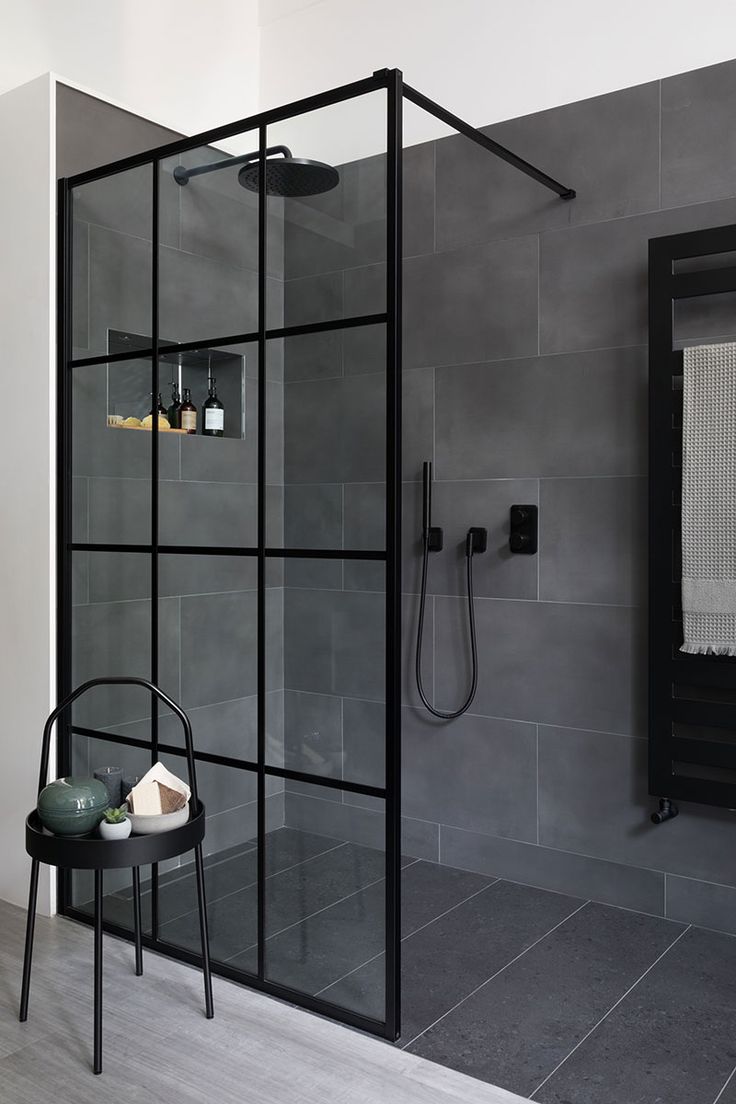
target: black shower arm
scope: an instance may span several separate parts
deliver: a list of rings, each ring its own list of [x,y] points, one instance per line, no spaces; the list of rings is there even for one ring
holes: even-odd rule
[[[196,807],[198,798],[191,723],[186,713],[164,692],[150,681],[140,677],[115,676],[106,678],[102,677],[95,678],[80,685],[70,692],[64,700],[60,702],[47,719],[43,731],[41,760],[38,790],[39,794],[46,784],[48,775],[51,735],[56,720],[71,704],[90,689],[103,685],[123,685],[138,686],[149,691],[178,717],[184,730],[186,755],[191,793]]]
[[[188,169],[180,165],[173,170],[173,176],[178,184],[185,185],[191,177],[202,175],[241,164],[257,161],[260,155],[259,150],[247,154],[236,156],[205,164]],[[286,158],[292,158],[291,150],[282,144],[266,148],[265,154],[267,157],[279,154]]]

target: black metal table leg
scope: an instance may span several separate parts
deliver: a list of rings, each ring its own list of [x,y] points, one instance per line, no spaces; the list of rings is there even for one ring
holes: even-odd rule
[[[21,999],[19,1017],[20,1023],[27,1020],[29,996],[33,942],[37,899],[39,868],[39,860],[33,859],[31,869],[25,944]]]
[[[94,948],[94,1057],[93,1072],[99,1075],[102,1071],[102,960],[103,950],[102,929],[103,907],[103,874],[101,869],[95,869]]]
[[[134,915],[135,947],[135,975],[140,977],[143,973],[143,958],[141,933],[142,929],[141,912],[140,881],[140,867],[133,867]]]
[[[205,893],[204,886],[204,870],[201,843],[195,847],[195,860],[202,954],[204,983],[205,989],[206,1018],[213,1018],[214,1014],[212,986],[209,952],[209,943]]]

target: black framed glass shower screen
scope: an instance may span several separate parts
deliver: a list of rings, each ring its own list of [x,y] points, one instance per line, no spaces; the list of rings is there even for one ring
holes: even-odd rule
[[[401,73],[383,70],[371,78],[59,182],[58,696],[94,675],[137,674],[150,678],[184,706],[192,721],[200,790],[207,810],[205,856],[213,968],[222,974],[392,1040],[399,1035],[400,707],[400,427]],[[118,765],[132,781],[158,759],[180,773],[184,748],[170,717],[133,688],[100,689],[64,716],[59,739],[59,773],[90,773],[100,765]],[[192,866],[184,860],[143,872],[144,943],[150,948],[191,963],[198,960]],[[265,183],[273,146],[338,167],[339,181],[329,192],[310,195],[272,195]],[[173,432],[153,414],[186,386],[200,419],[212,377],[225,409],[223,436]],[[118,935],[132,936],[131,882],[123,872],[106,882],[105,925]],[[83,874],[59,874],[60,911],[89,921],[91,890]],[[249,186],[241,186],[238,166],[194,174],[182,184],[173,175],[249,152]],[[357,160],[356,135],[372,135],[371,156]]]

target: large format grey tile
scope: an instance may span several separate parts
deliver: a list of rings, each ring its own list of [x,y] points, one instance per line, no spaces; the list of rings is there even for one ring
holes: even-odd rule
[[[256,693],[257,671],[256,591],[225,594],[190,596],[181,599],[181,635],[182,703],[185,708],[236,699]],[[275,688],[273,680],[268,686]]]
[[[546,233],[540,238],[540,347],[542,354],[643,344],[647,340],[648,268],[648,242],[650,238],[731,223],[736,219],[736,200],[725,200]],[[698,335],[702,332],[701,307],[696,304],[680,336]],[[724,312],[723,334],[728,332],[729,312]]]
[[[668,948],[683,929],[673,922],[599,905],[588,905],[476,992],[411,1046],[412,1052],[523,1095],[528,1096],[640,976]]]
[[[444,546],[442,552],[429,556],[427,588],[428,593],[447,595],[465,595],[467,591],[467,562],[465,551],[467,532],[472,525],[488,529],[488,552],[473,557],[473,591],[478,597],[537,598],[537,563],[535,557],[515,555],[509,551],[509,510],[513,503],[538,503],[538,482],[530,479],[476,480],[463,481],[435,481],[433,488],[433,523],[444,529]],[[421,504],[419,493],[406,495],[405,524],[409,534],[415,534],[413,576],[416,584],[410,589],[418,590],[421,567]],[[405,563],[405,586],[408,568]]]
[[[559,892],[575,892],[578,896],[654,914],[664,914],[664,875],[656,871],[516,841],[443,826],[441,830],[441,861],[449,865],[477,871]]]
[[[648,820],[655,801],[648,793],[646,741],[619,735],[542,726],[539,738],[539,793],[540,843],[555,847],[649,868],[736,886],[736,856],[723,845],[723,833],[732,815],[722,810],[696,806],[681,810],[680,816],[666,826],[670,831],[661,831]]]
[[[403,784],[402,809],[407,816],[536,843],[536,776],[537,736],[536,725],[467,715],[451,723],[436,720],[424,711],[403,708],[402,712]],[[455,766],[448,771],[450,760]]]
[[[732,934],[736,934],[736,887],[667,874],[666,879],[666,915],[670,918],[726,932]]]
[[[284,690],[284,731],[283,764],[286,768],[324,777],[343,778],[342,722],[342,704],[340,698],[324,694]]]
[[[436,370],[436,477],[442,480],[487,479],[551,476],[619,476],[640,475],[646,473],[647,357],[645,347],[487,364],[460,365]]]
[[[257,545],[257,485],[240,483],[166,481],[159,484],[159,541],[165,545],[197,545],[215,547],[219,546],[236,548],[251,547]]]
[[[712,1104],[736,1063],[732,1024],[736,1003],[736,943],[730,936],[693,929],[687,932],[639,983],[634,991],[612,1012],[535,1095],[535,1099],[550,1104],[612,1104],[625,1100],[654,1104],[666,1099],[669,1104]]]
[[[72,617],[72,681],[75,686],[91,678],[123,673],[149,678],[151,668],[151,607],[149,601],[125,601],[75,606]],[[137,687],[100,687],[77,702],[73,708],[73,723],[88,727],[103,728],[140,717],[146,713],[148,706],[144,692]],[[159,685],[176,699],[179,695],[179,613],[177,599],[160,599],[159,604],[159,634],[160,656]]]
[[[484,128],[484,133],[578,192],[575,200],[566,202],[466,138],[454,137],[437,141],[437,248],[445,249],[461,243],[524,234],[580,222],[590,222],[656,209],[659,205],[659,86],[654,82],[565,105]]]
[[[736,102],[736,63],[729,61],[670,77],[661,82],[662,112],[661,156],[662,160],[662,206],[678,206],[731,196],[735,193],[736,147],[730,139],[730,122]]]
[[[373,807],[367,808],[349,803],[354,795],[337,790],[337,796],[343,800],[335,800],[334,790],[325,796],[317,796],[318,788],[314,785],[310,793],[285,791],[285,824],[291,828],[332,836],[354,843],[381,850],[385,847],[386,829],[383,801],[376,801]]]
[[[647,552],[647,481],[643,478],[618,478],[596,479],[543,479],[540,486],[540,524],[539,595],[541,600],[634,605],[642,605],[646,602],[648,561]]]
[[[487,716],[578,726],[604,731],[639,733],[645,732],[645,637],[642,612],[626,607],[485,599],[477,599],[475,609],[479,652],[479,683],[473,711]],[[435,598],[437,652],[436,663],[436,705],[446,710],[463,697],[469,676],[469,650],[466,603],[460,598]]]
[[[531,355],[537,353],[537,237],[523,237],[511,240],[408,259],[404,263],[403,296],[404,368],[409,368],[464,363],[482,360]],[[355,284],[358,275],[349,273]]]
[[[287,689],[381,700],[384,693],[384,602],[380,594],[360,592],[286,589],[284,597],[285,684]]]
[[[284,326],[293,326],[324,321],[342,317],[343,311],[343,281],[341,272],[332,272],[327,274],[294,279],[287,279],[284,284]],[[355,313],[370,313],[357,309]],[[288,267],[288,239],[287,241],[287,269]]]
[[[481,984],[579,907],[582,902],[575,898],[500,882],[496,882],[404,941],[402,946],[403,1004],[402,1043],[407,1044]]]
[[[97,226],[89,226],[89,338],[87,355],[95,355],[107,352],[107,332],[109,328],[150,336],[151,326],[151,242]]]

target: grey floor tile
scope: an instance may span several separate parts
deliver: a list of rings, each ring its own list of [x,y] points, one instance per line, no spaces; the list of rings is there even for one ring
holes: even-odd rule
[[[667,949],[683,928],[672,922],[593,904],[586,906],[473,995],[416,1041],[410,1049],[415,1053],[523,1095],[528,1096],[654,961]]]
[[[702,881],[695,878],[686,878],[671,874],[666,874],[666,906],[667,916],[673,919],[703,926],[736,935],[736,887]]]
[[[486,980],[580,906],[581,902],[574,898],[497,882],[406,938],[402,945],[402,1043],[406,1044]],[[381,964],[377,961],[368,964],[334,987],[347,1007],[373,1007],[376,1011],[382,998]]]
[[[570,1057],[534,1098],[545,1104],[621,1104],[621,1100],[643,1104],[712,1104],[736,1063],[733,1023],[736,1012],[736,941],[730,936],[691,928]]]

